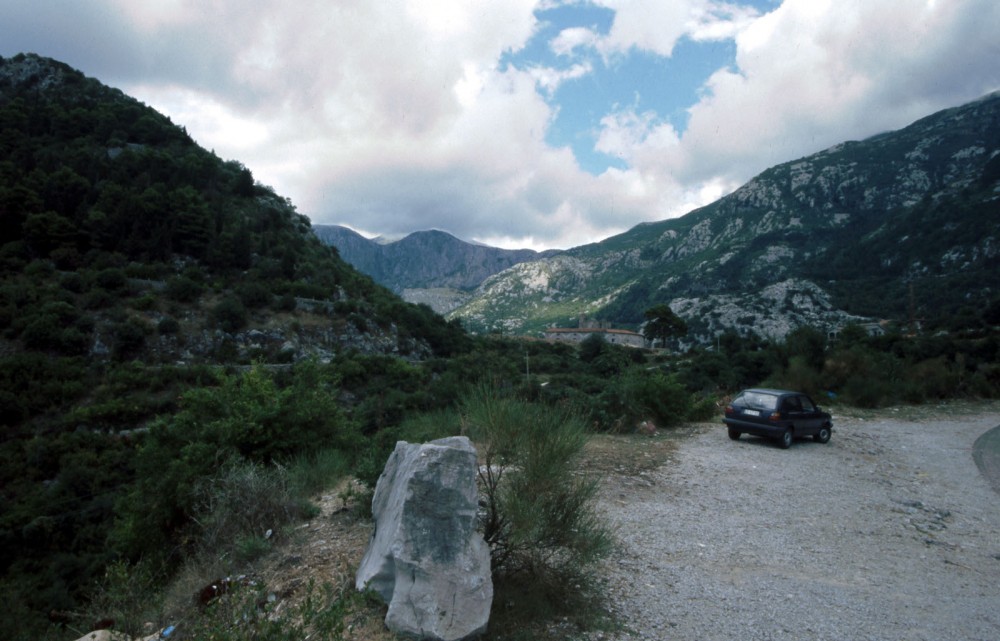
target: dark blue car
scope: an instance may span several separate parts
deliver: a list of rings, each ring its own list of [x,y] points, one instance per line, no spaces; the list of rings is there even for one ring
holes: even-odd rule
[[[795,438],[812,436],[816,442],[825,443],[830,440],[832,429],[831,415],[820,410],[808,395],[795,391],[768,389],[746,389],[739,394],[726,407],[723,422],[727,426],[729,439],[738,440],[744,433],[778,440],[782,448],[790,447]]]

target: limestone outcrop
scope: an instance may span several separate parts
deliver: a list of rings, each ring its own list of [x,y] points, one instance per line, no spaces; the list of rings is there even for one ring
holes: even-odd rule
[[[486,630],[493,596],[489,548],[476,528],[478,497],[476,482],[476,450],[466,437],[452,437],[425,444],[398,442],[378,481],[373,500],[373,513],[376,529],[356,576],[356,589],[371,589],[379,593],[389,605],[385,621],[388,628],[396,633],[427,640],[456,641],[479,635]]]

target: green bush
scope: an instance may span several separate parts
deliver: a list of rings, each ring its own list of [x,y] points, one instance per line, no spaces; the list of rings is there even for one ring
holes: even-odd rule
[[[241,285],[237,288],[236,293],[242,303],[246,308],[253,309],[258,309],[269,305],[272,299],[272,293],[263,283],[251,281]]]
[[[118,360],[129,358],[138,353],[145,343],[147,335],[152,334],[152,329],[145,320],[131,316],[121,322],[117,323],[112,327],[113,343],[113,354]]]
[[[108,291],[101,288],[95,288],[88,291],[84,296],[82,302],[82,306],[86,309],[102,309],[111,307],[118,303],[118,298]]]
[[[218,327],[223,331],[229,333],[233,333],[237,332],[245,326],[247,322],[247,313],[245,308],[239,299],[232,296],[228,296],[224,298],[212,308],[212,317]]]
[[[807,356],[797,355],[791,357],[785,369],[770,379],[769,386],[792,389],[805,392],[815,399],[819,397],[824,387],[822,372],[814,367]]]
[[[463,426],[480,449],[483,460],[479,478],[486,499],[482,525],[484,536],[491,549],[491,561],[494,574],[500,580],[527,577],[556,591],[587,589],[596,563],[610,550],[611,538],[609,529],[594,510],[597,482],[576,474],[578,459],[587,438],[583,422],[570,412],[504,396],[482,385],[462,401]]]
[[[157,325],[157,332],[162,335],[176,335],[180,330],[180,323],[174,317],[166,316],[159,321]]]
[[[152,311],[157,309],[159,300],[154,294],[148,293],[134,299],[131,303],[131,307],[137,310],[144,311]]]
[[[678,376],[637,368],[631,368],[609,382],[602,382],[600,388],[594,391],[592,396],[577,396],[577,403],[591,403],[590,415],[595,426],[603,430],[615,432],[631,432],[640,421],[651,420],[658,426],[667,427],[689,420],[693,412],[695,398],[680,382]]]
[[[174,301],[188,303],[193,302],[199,298],[205,289],[203,285],[191,278],[182,275],[173,277],[166,281],[165,295]]]
[[[66,327],[59,317],[53,314],[42,314],[32,318],[28,323],[21,334],[21,338],[24,342],[25,346],[31,349],[56,351],[68,355],[83,354],[86,350],[89,338],[75,327]]]
[[[677,424],[687,420],[692,408],[691,396],[675,377],[660,372],[632,369],[623,379],[624,394],[630,406],[654,419],[657,425],[663,427]]]
[[[849,378],[843,388],[842,400],[851,405],[864,408],[877,408],[886,403],[900,400],[896,395],[896,391],[887,381],[875,379],[871,380],[861,376]]]
[[[961,377],[947,361],[943,355],[917,363],[906,371],[907,380],[904,395],[905,401],[913,403],[919,403],[931,401],[937,401],[958,395],[961,385]]]
[[[127,278],[123,270],[119,268],[108,268],[100,271],[95,277],[95,284],[99,287],[109,292],[115,293],[124,290],[128,284]]]
[[[285,293],[280,297],[275,305],[276,311],[293,312],[296,308],[297,304],[294,296],[289,293]]]
[[[297,365],[282,386],[259,364],[238,376],[219,374],[218,386],[193,389],[182,396],[180,410],[153,423],[136,457],[137,481],[119,505],[113,540],[118,551],[130,558],[162,555],[164,551],[180,551],[178,544],[203,503],[200,492],[206,479],[217,478],[226,469],[243,470],[245,464],[286,464],[305,453],[323,448],[339,449],[349,456],[359,449],[360,442],[354,427],[344,418],[337,404],[336,382],[326,370],[311,362],[305,361]]]
[[[346,476],[351,470],[351,457],[343,449],[329,448],[323,448],[315,451],[305,452],[297,455],[288,467],[289,484],[298,495],[307,496],[331,487],[340,479]]]

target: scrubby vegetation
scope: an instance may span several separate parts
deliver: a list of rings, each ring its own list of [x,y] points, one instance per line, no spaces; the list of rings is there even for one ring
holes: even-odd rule
[[[576,622],[594,614],[580,605],[596,600],[595,564],[612,548],[612,533],[595,511],[594,501],[599,484],[596,478],[579,474],[579,461],[587,436],[587,427],[571,408],[550,406],[520,400],[482,384],[464,399],[461,410],[464,429],[477,444],[484,459],[478,475],[484,502],[482,530],[490,549],[495,591],[507,608],[496,609],[490,623],[495,629],[521,632],[521,638],[535,638],[536,619],[571,618]]]
[[[495,574],[501,577],[524,575],[530,580],[549,582],[556,585],[569,581],[578,582],[610,545],[610,536],[593,513],[591,503],[597,488],[595,480],[574,475],[586,438],[586,425],[569,408],[554,408],[509,397],[481,386],[465,399],[461,410],[464,430],[482,448],[483,464],[480,474],[485,496],[484,536],[491,549],[491,565]]]
[[[936,402],[953,398],[995,398],[1000,396],[1000,337],[995,330],[978,330],[960,334],[906,335],[895,331],[870,337],[863,328],[855,325],[847,327],[832,341],[821,332],[809,327],[797,328],[782,342],[773,342],[730,334],[721,337],[719,351],[695,351],[670,365],[691,389],[716,390],[722,395],[754,384],[805,390],[819,402],[831,402],[870,408],[899,404]]]
[[[309,513],[309,494],[341,475],[355,475],[372,486],[396,440],[424,441],[466,430],[478,441],[486,457],[552,474],[566,470],[586,432],[633,432],[643,420],[664,428],[684,421],[713,418],[717,399],[744,386],[762,384],[805,389],[823,402],[865,406],[941,400],[956,397],[996,397],[1000,391],[997,337],[869,337],[859,328],[848,328],[832,343],[818,331],[802,327],[779,344],[727,334],[716,349],[669,355],[615,346],[596,340],[577,346],[498,338],[469,339],[469,348],[452,356],[415,363],[388,356],[349,354],[325,364],[310,360],[277,368],[258,363],[240,371],[217,367],[153,368],[134,361],[113,366],[100,384],[89,388],[87,405],[51,410],[50,425],[144,425],[140,431],[60,430],[5,441],[4,487],[10,490],[4,512],[6,591],[42,612],[78,609],[109,563],[160,581],[207,550],[231,560],[227,571],[236,572],[281,538],[281,525]],[[494,503],[507,521],[487,532],[511,538],[498,546],[497,567],[509,569],[512,577],[537,573],[545,558],[567,561],[552,569],[550,577],[588,565],[558,546],[580,543],[551,537],[568,518],[586,518],[586,512],[555,513],[543,507],[580,505],[556,491],[557,503],[525,506],[510,497],[552,500],[537,492],[498,493]],[[21,357],[20,367],[4,370],[5,377],[38,370],[49,385],[68,379],[83,387],[85,366],[69,359],[57,370],[50,362]],[[522,533],[503,529],[520,527],[553,543],[555,554]],[[498,436],[493,430],[508,423],[538,430]],[[518,515],[550,514],[551,524],[520,523]],[[28,403],[22,428],[47,415]],[[591,486],[570,484],[562,489],[585,499]],[[261,513],[232,514],[233,505],[250,506]],[[554,442],[532,443],[531,434],[553,436]],[[264,538],[264,530],[274,528],[274,539]],[[585,559],[600,549],[578,551]]]

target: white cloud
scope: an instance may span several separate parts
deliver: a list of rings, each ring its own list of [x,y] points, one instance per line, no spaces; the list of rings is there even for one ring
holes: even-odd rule
[[[688,32],[694,6],[702,3],[697,0],[679,0],[668,2],[663,2],[656,0],[605,0],[600,3],[616,11],[610,33],[603,39],[602,48],[605,52],[625,52],[634,47],[666,57],[670,56],[677,41]]]
[[[563,29],[550,43],[551,50],[558,55],[563,56],[568,56],[573,54],[576,49],[583,47],[589,47],[595,45],[598,41],[600,37],[597,33],[588,28],[578,27]]]
[[[202,143],[224,157],[238,159],[317,222],[337,222],[388,235],[438,227],[465,238],[504,244],[566,247],[598,239],[641,222],[682,214],[731,190],[766,167],[840,142],[904,125],[939,108],[955,105],[1000,87],[1000,4],[992,0],[786,0],[764,16],[735,2],[700,0],[594,0],[618,12],[606,37],[579,26],[564,29],[548,44],[553,53],[569,60],[568,68],[499,66],[503,54],[520,50],[540,28],[532,11],[554,0],[401,0],[378,2],[180,0],[146,3],[118,0],[64,3],[4,0],[0,37],[2,55],[31,50],[58,58],[165,111]],[[626,163],[595,177],[582,171],[569,148],[551,148],[545,138],[559,108],[555,91],[567,80],[597,73],[585,59],[599,52],[613,58],[639,50],[669,58],[682,38],[700,41],[733,40],[737,52],[734,65],[715,71],[690,103],[687,125],[679,133],[662,114],[627,106],[597,116],[596,149]]]
[[[617,157],[631,164],[635,162],[637,152],[644,150],[652,150],[663,152],[678,144],[679,139],[675,130],[670,124],[661,122],[655,113],[650,111],[636,113],[634,109],[630,108],[603,116],[601,123],[601,130],[595,148],[600,152]]]
[[[588,61],[574,64],[568,68],[564,69],[558,69],[550,67],[542,67],[538,66],[530,67],[528,71],[536,81],[539,87],[550,97],[552,97],[561,84],[566,81],[580,78],[590,74],[593,70],[593,65]]]
[[[610,33],[598,44],[605,53],[622,53],[634,48],[655,53],[664,57],[670,57],[677,42],[685,36],[699,41],[729,39],[746,27],[758,15],[755,9],[735,4],[708,0],[673,0],[666,2],[659,0],[598,0],[599,4],[609,7],[616,12]]]
[[[683,180],[703,180],[721,176],[744,180],[769,165],[817,151],[848,138],[859,138],[904,125],[935,110],[970,100],[1000,86],[1000,52],[995,35],[1000,24],[1000,4],[987,0],[980,1],[915,3],[911,0],[886,0],[876,3],[863,0],[786,0],[781,7],[753,22],[737,35],[736,69],[720,69],[708,81],[704,97],[690,109],[690,120],[682,140],[683,153],[670,160],[671,169]]]
[[[175,85],[136,85],[131,89],[135,94],[144,96],[161,109],[170,113],[174,123],[201,133],[201,144],[210,149],[224,146],[231,152],[252,152],[273,142],[266,124],[233,111],[229,106],[216,100],[214,96]]]
[[[1000,45],[994,35],[1000,30],[1000,4],[986,0],[917,3],[910,0],[863,1],[789,0],[763,17],[716,3],[670,3],[670,7],[646,5],[638,0],[607,0],[620,11],[607,41],[620,51],[634,47],[669,56],[678,38],[734,37],[737,48],[736,66],[717,70],[706,83],[701,97],[689,110],[689,122],[681,135],[655,114],[625,109],[604,116],[596,149],[627,161],[628,169],[607,172],[632,193],[647,196],[649,220],[678,215],[717,199],[769,166],[821,150],[830,145],[900,127],[935,110],[959,104],[1000,87]]]

